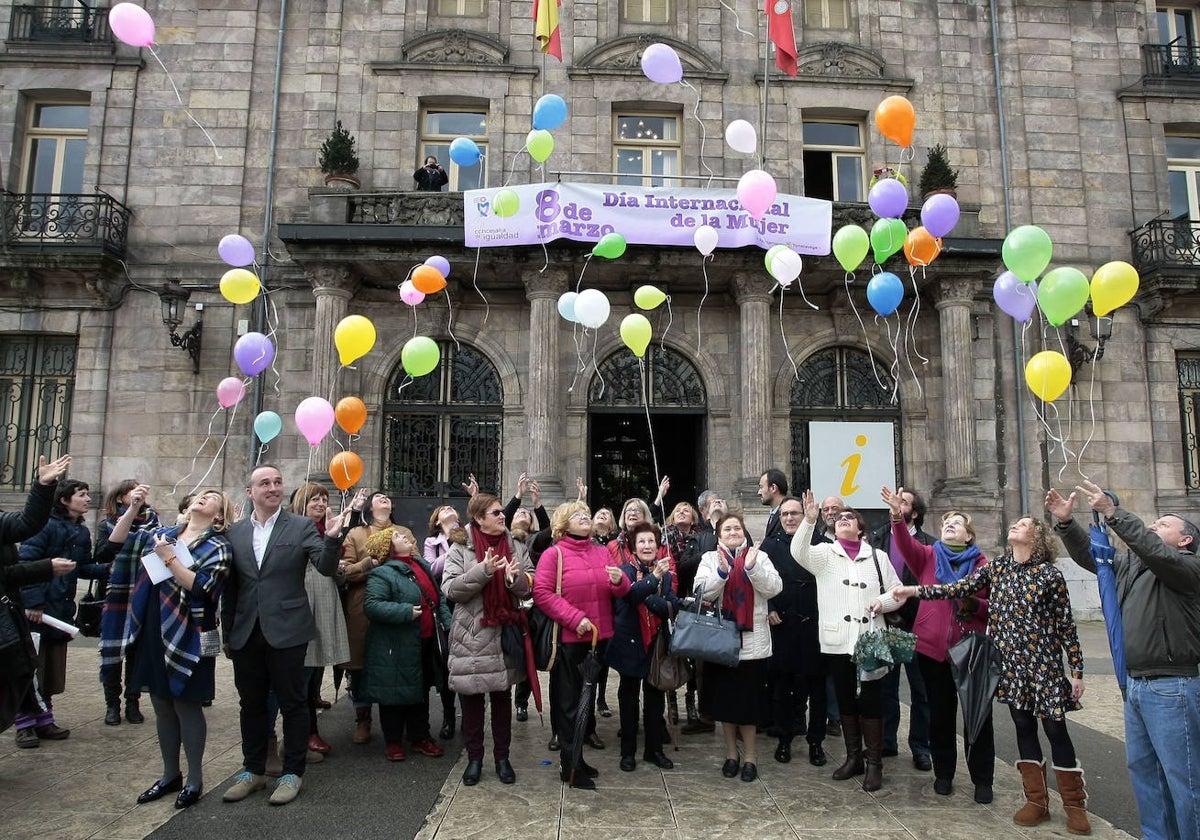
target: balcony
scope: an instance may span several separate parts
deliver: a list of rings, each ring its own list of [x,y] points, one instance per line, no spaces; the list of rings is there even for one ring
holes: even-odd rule
[[[1131,232],[1132,265],[1142,274],[1158,272],[1172,273],[1185,271],[1193,277],[1200,266],[1200,222],[1184,219],[1154,219]]]
[[[112,197],[100,191],[93,195],[51,194],[17,194],[4,191],[0,193],[0,245],[5,251],[17,253],[94,253],[124,258],[131,211]]]
[[[108,23],[109,8],[70,7],[47,4],[20,4],[13,7],[8,39],[10,43],[51,45],[56,44],[72,45],[85,44],[114,45],[114,41]]]
[[[1147,44],[1142,46],[1144,75],[1143,82],[1152,85],[1188,88],[1200,84],[1200,47],[1182,43],[1178,39],[1168,44]]]

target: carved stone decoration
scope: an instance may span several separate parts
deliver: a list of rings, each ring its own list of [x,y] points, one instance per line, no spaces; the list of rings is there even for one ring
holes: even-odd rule
[[[408,63],[503,65],[507,63],[508,47],[502,42],[485,34],[457,29],[433,31],[407,41],[402,47],[403,60]]]
[[[836,42],[825,42],[804,46],[798,50],[798,69],[800,74],[828,76],[846,76],[876,78],[884,78],[885,61],[872,51],[846,43]]]
[[[325,263],[305,267],[305,275],[314,290],[321,289],[333,289],[340,290],[350,296],[357,290],[357,282],[350,268],[346,266]]]
[[[641,72],[641,56],[645,49],[656,43],[663,43],[675,50],[685,71],[723,73],[723,69],[718,63],[691,45],[674,39],[646,33],[618,38],[602,43],[587,53],[576,63],[574,68],[593,71],[610,70]]]

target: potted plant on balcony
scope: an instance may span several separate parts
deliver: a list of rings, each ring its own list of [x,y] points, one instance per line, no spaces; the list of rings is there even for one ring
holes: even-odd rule
[[[361,183],[356,176],[359,166],[359,159],[355,151],[355,140],[338,119],[335,128],[321,146],[319,154],[319,166],[327,186],[345,189],[360,189]]]
[[[919,178],[918,189],[924,199],[933,194],[944,193],[956,197],[957,177],[957,170],[951,169],[945,145],[939,143],[928,150],[927,161]]]

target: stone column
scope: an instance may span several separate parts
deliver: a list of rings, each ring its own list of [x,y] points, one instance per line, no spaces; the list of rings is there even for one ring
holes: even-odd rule
[[[568,278],[565,269],[549,268],[543,272],[527,274],[524,278],[526,297],[530,304],[529,321],[529,346],[525,416],[528,446],[525,470],[531,478],[539,483],[542,501],[548,510],[563,500],[564,488],[556,443],[560,432],[556,407],[563,404],[559,375],[559,318],[556,301],[567,290]]]
[[[939,323],[945,415],[944,439],[945,447],[946,480],[971,479],[977,476],[975,423],[973,334],[971,319],[973,299],[981,284],[973,278],[948,277],[939,279],[935,287]]]
[[[733,278],[732,289],[739,308],[739,345],[741,369],[740,393],[741,441],[740,463],[743,470],[752,473],[739,476],[734,489],[746,510],[755,510],[759,502],[757,492],[758,480],[763,471],[772,466],[770,349],[771,299],[770,286],[759,273],[739,272]]]
[[[336,326],[348,314],[348,301],[352,298],[356,285],[348,268],[343,266],[324,266],[306,271],[313,288],[315,311],[313,328],[312,395],[328,399],[340,366],[340,361],[334,345],[333,338]],[[327,436],[319,446],[313,461],[313,474],[327,478],[329,462],[337,450]]]

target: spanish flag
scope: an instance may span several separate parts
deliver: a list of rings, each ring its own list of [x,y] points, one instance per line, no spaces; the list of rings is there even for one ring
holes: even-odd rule
[[[796,76],[798,71],[798,57],[794,34],[791,4],[790,0],[764,0],[768,22],[768,37],[776,48],[776,65],[781,71],[790,76]]]
[[[535,23],[535,36],[541,52],[555,57],[562,62],[562,52],[558,8],[561,4],[561,0],[534,0],[533,7],[533,16]]]

